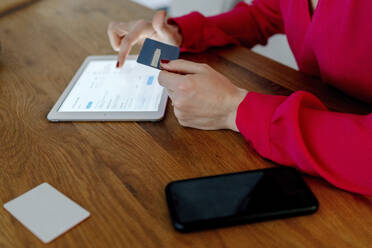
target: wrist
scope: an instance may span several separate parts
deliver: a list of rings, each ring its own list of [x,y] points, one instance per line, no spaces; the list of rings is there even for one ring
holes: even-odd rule
[[[237,90],[235,94],[231,97],[230,104],[230,109],[229,113],[227,117],[227,128],[232,130],[236,132],[240,132],[239,131],[236,124],[237,111],[240,104],[244,99],[246,96],[248,92],[247,90],[241,88],[237,88]]]
[[[181,30],[177,23],[173,21],[168,21],[168,23],[171,28],[173,36],[174,41],[176,46],[181,47],[181,46],[183,42],[183,38]]]

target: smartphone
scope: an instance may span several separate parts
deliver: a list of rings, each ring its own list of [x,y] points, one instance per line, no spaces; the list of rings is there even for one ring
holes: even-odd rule
[[[308,214],[314,213],[318,208],[318,202],[316,198],[304,181],[301,174],[296,169],[288,167],[278,167],[237,173],[189,179],[171,182],[166,187],[166,197],[171,218],[175,229],[181,232],[188,232],[254,222]]]

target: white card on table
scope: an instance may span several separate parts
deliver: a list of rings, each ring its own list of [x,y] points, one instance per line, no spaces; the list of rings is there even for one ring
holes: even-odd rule
[[[12,200],[4,204],[4,208],[8,211],[19,221],[41,240],[45,243],[47,243],[51,241],[88,217],[89,217],[90,213],[71,200],[47,183],[43,183],[35,188]]]

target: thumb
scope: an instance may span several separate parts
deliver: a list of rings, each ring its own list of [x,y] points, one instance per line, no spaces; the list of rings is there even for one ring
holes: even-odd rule
[[[166,24],[166,11],[162,10],[161,11],[157,11],[154,16],[152,22],[153,27],[155,31],[159,33],[163,33],[168,31],[168,27]]]
[[[167,71],[173,72],[181,74],[193,74],[202,73],[205,68],[202,64],[180,59],[171,61],[163,60],[162,60],[160,65],[162,69],[166,70]]]

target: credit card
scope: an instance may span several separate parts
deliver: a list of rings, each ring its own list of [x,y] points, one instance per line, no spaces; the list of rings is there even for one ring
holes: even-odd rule
[[[180,50],[180,48],[175,46],[170,45],[157,41],[147,38],[144,43],[140,53],[137,59],[137,62],[154,68],[160,69],[160,61],[163,60],[175,60],[179,58]]]

